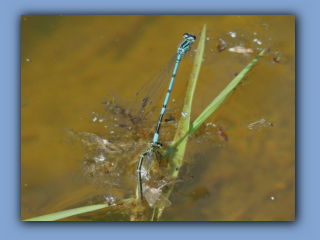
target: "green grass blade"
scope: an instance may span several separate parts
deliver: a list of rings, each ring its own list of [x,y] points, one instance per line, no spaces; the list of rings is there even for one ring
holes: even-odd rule
[[[28,219],[22,221],[53,221],[80,214],[97,210],[108,207],[112,206],[116,206],[116,204],[112,205],[102,204],[97,204],[99,205],[95,205],[83,207],[67,210],[54,213],[41,216]]]
[[[169,154],[171,147],[177,151],[171,153],[169,158],[168,169],[169,176],[173,177],[173,178],[177,177],[179,173],[179,169],[182,164],[188,138],[188,131],[190,127],[190,119],[192,102],[195,88],[200,70],[204,52],[205,45],[205,41],[206,25],[204,25],[200,37],[198,44],[197,50],[187,90],[186,97],[184,103],[183,113],[186,117],[181,117],[178,126],[176,134],[174,139],[174,143],[164,154]],[[165,208],[155,208],[151,221],[158,221],[160,218],[164,209]],[[173,189],[171,185],[169,190],[165,194],[166,197],[169,197]],[[178,170],[175,169],[178,167]]]

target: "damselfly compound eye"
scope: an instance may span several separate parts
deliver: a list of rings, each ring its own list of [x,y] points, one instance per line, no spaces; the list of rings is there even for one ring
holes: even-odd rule
[[[182,36],[186,39],[189,38],[190,35],[187,33],[186,33]]]

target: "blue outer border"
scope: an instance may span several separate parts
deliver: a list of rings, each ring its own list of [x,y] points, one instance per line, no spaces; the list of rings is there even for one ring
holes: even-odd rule
[[[1,142],[2,150],[2,170],[1,177],[2,189],[1,204],[2,208],[1,225],[1,235],[8,239],[58,239],[63,238],[82,239],[103,238],[108,239],[115,237],[160,239],[166,236],[170,238],[197,239],[204,237],[220,239],[320,239],[319,226],[319,155],[316,151],[319,141],[319,107],[314,105],[318,103],[320,90],[318,73],[319,51],[319,17],[320,1],[294,1],[290,0],[280,1],[270,0],[262,2],[245,0],[239,1],[170,1],[166,0],[158,1],[129,1],[125,3],[118,1],[90,1],[85,2],[75,1],[64,1],[58,0],[51,2],[35,0],[36,1],[3,1],[1,19],[1,88],[2,132]],[[297,125],[296,134],[297,144],[296,158],[297,162],[296,195],[296,222],[248,223],[197,222],[191,223],[94,223],[32,223],[20,222],[20,153],[19,149],[20,137],[20,70],[20,14],[56,14],[182,14],[296,14],[296,41],[297,45],[296,58],[297,62],[296,87]]]

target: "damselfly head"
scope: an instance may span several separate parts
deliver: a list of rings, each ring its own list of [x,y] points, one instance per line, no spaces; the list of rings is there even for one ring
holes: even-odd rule
[[[190,41],[193,42],[196,40],[196,36],[186,33],[182,36],[185,38],[185,39]]]
[[[149,145],[150,147],[157,148],[162,148],[163,145],[162,144],[158,142],[154,143],[155,142],[150,142]]]
[[[158,148],[162,148],[163,145],[160,143],[156,143]]]

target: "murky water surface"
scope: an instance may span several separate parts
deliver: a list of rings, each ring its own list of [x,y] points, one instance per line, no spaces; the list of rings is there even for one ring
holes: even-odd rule
[[[191,120],[195,119],[232,79],[264,48],[268,50],[241,83],[202,127],[189,137],[188,148],[185,157],[186,164],[180,170],[180,177],[190,176],[194,178],[176,183],[170,198],[171,206],[165,209],[161,220],[178,221],[247,221],[295,220],[295,21],[294,16],[21,16],[21,220],[67,209],[101,203],[109,199],[125,199],[135,196],[136,180],[135,172],[139,156],[151,140],[162,103],[138,122],[132,121],[138,108],[134,102],[136,92],[161,66],[173,56],[185,32],[194,34],[198,37],[203,25],[207,24],[207,37],[205,54],[194,97]],[[197,43],[181,63],[160,134],[160,140],[166,148],[173,139],[177,122],[181,116],[185,92]],[[100,211],[96,215],[75,217],[70,220],[130,220],[129,212]],[[164,161],[157,171],[161,178],[165,176]]]

